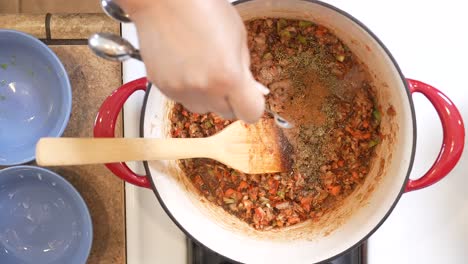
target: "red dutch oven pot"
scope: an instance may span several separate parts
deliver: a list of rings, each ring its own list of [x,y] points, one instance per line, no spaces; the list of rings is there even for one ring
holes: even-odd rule
[[[157,161],[145,162],[147,175],[137,175],[123,163],[105,164],[113,173],[127,182],[141,187],[153,189],[159,201],[170,217],[188,236],[209,248],[235,261],[251,263],[312,263],[324,261],[337,256],[363,241],[381,225],[390,213],[403,193],[427,187],[439,181],[451,171],[460,159],[464,146],[465,131],[461,115],[450,99],[434,87],[419,81],[405,78],[391,54],[374,34],[354,17],[330,5],[316,1],[286,0],[253,0],[235,2],[234,5],[244,20],[265,16],[310,20],[325,26],[333,31],[371,71],[380,109],[394,108],[397,115],[382,114],[381,130],[385,137],[376,149],[377,156],[364,182],[344,201],[342,206],[313,223],[307,221],[289,228],[267,231],[257,231],[198,195],[174,161]],[[141,136],[153,138],[168,137],[169,128],[168,115],[172,103],[142,77],[123,85],[105,100],[96,119],[94,137],[113,137],[116,120],[127,98],[136,91],[141,90],[146,92],[141,121]],[[415,180],[409,179],[414,158],[416,137],[416,123],[412,97],[413,93],[420,93],[427,97],[439,115],[443,130],[443,141],[439,155],[427,173]]]

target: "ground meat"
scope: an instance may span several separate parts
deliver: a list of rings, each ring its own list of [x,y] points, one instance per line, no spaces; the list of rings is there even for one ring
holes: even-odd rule
[[[360,184],[367,175],[374,152],[374,148],[380,141],[380,127],[381,113],[377,108],[371,82],[367,71],[342,42],[326,28],[308,21],[301,21],[269,18],[247,21],[248,43],[251,54],[251,69],[256,79],[269,87],[272,93],[267,96],[267,105],[294,123],[295,128],[283,131],[293,150],[293,168],[290,172],[271,174],[248,175],[209,159],[180,160],[180,166],[196,187],[207,199],[260,230],[290,226],[309,219],[316,220],[331,210]],[[172,126],[171,131],[173,137],[207,137],[220,131],[235,120],[225,120],[212,113],[202,115],[190,113],[181,104],[176,104],[171,115]],[[396,113],[393,108],[386,111],[390,115]]]

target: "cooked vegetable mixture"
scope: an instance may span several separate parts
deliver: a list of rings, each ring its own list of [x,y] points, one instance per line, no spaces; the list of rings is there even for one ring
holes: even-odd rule
[[[259,230],[266,230],[293,225],[309,219],[316,220],[336,206],[358,186],[367,175],[375,147],[380,141],[379,129],[381,114],[376,105],[369,76],[364,67],[343,43],[326,28],[308,21],[302,21],[268,18],[253,20],[246,22],[252,64],[251,69],[256,79],[269,87],[272,93],[267,96],[267,106],[294,123],[295,127],[283,131],[293,150],[292,161],[294,165],[291,171],[274,174],[247,175],[210,159],[194,159],[181,161],[180,166],[196,187],[206,198]],[[205,137],[215,134],[234,120],[225,120],[211,113],[202,115],[191,113],[176,103],[171,116],[173,137]]]

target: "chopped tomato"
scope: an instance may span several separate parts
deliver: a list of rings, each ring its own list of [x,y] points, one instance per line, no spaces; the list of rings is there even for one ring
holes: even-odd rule
[[[341,189],[341,186],[339,185],[332,185],[334,186],[330,186],[328,189],[328,192],[334,196],[336,196],[340,193]]]
[[[277,190],[279,186],[279,181],[277,180],[275,180],[271,178],[268,180],[269,188],[269,193],[272,194],[276,194]]]
[[[289,218],[288,218],[287,222],[290,224],[295,224],[299,222],[300,222],[300,218],[296,216],[294,216]]]
[[[311,211],[310,210],[311,203],[313,199],[313,197],[311,196],[306,196],[308,197],[303,197],[300,201],[302,208],[307,212]]]
[[[344,165],[344,160],[339,160],[337,163],[337,164],[339,167],[343,167]]]
[[[327,32],[327,29],[321,26],[318,26],[316,30],[315,31],[315,36],[319,38],[324,36]]]
[[[213,120],[214,118],[214,123],[217,124],[221,124],[222,126],[223,122],[222,118],[221,118],[218,116],[214,116]]]
[[[353,130],[348,126],[346,126],[345,130],[349,133],[355,138],[361,140],[365,139],[369,139],[371,136],[370,132],[364,133],[358,130],[355,131]]]
[[[200,187],[205,184],[204,183],[204,182],[200,175],[196,175],[194,178],[194,183]]]
[[[367,120],[365,120],[362,122],[362,126],[365,128],[368,128],[369,126],[369,124]]]
[[[239,192],[240,191],[248,188],[249,184],[245,181],[241,181],[238,187]]]
[[[236,191],[233,189],[230,188],[226,190],[224,194],[226,197],[232,197],[232,196]]]
[[[279,220],[277,221],[276,222],[277,226],[279,227],[283,227],[284,223],[284,222]]]
[[[256,208],[255,209],[255,216],[259,218],[257,219],[261,220],[259,221],[263,220],[263,219],[266,214],[262,208],[258,207]]]
[[[249,191],[248,192],[249,196],[251,200],[256,201],[258,197],[258,187],[250,187]]]
[[[179,129],[174,129],[173,133],[172,134],[173,137],[178,137],[180,134],[181,130]]]
[[[370,133],[365,133],[360,135],[360,139],[368,139],[372,136],[371,135]]]
[[[230,188],[225,191],[224,196],[229,198],[233,198],[237,200],[241,200],[242,198],[242,194],[240,192],[233,190],[235,189]]]

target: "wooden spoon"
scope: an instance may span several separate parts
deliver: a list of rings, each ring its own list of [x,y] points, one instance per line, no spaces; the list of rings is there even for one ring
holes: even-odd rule
[[[152,160],[170,160],[194,158],[208,158],[216,160],[242,172],[251,174],[281,172],[289,170],[290,166],[289,157],[289,146],[281,131],[274,123],[272,119],[263,119],[254,125],[247,125],[240,121],[236,121],[217,134],[206,138],[174,138],[162,139],[140,138],[41,138],[36,147],[36,162],[42,166],[51,166],[97,164],[118,162]]]

